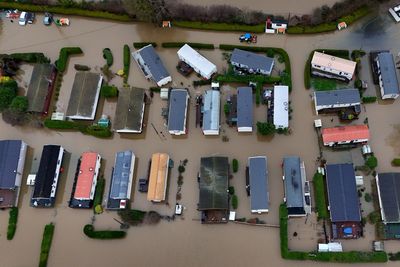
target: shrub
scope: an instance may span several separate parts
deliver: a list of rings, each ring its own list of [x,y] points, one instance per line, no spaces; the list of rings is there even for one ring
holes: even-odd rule
[[[233,159],[232,162],[232,168],[234,173],[235,173],[237,172],[239,167],[239,163],[237,159]]]
[[[113,62],[113,56],[111,50],[108,48],[104,48],[103,51],[103,58],[106,59],[106,63],[108,67],[112,66]]]
[[[364,198],[366,202],[371,202],[372,201],[372,197],[371,194],[367,193],[365,193]]]
[[[41,246],[41,251],[40,256],[39,267],[46,267],[52,242],[54,231],[55,226],[51,223],[49,224],[47,224],[44,229],[42,241]]]
[[[267,122],[257,122],[257,132],[262,135],[265,136],[269,135],[273,135],[276,131],[275,125],[271,123]]]
[[[179,165],[178,170],[179,173],[181,173],[185,172],[185,167],[183,165]]]
[[[375,211],[371,212],[368,216],[368,220],[371,224],[375,224],[380,221],[381,221],[381,217],[379,212],[378,211]]]
[[[378,161],[376,157],[372,155],[370,156],[369,156],[365,162],[365,165],[371,169],[371,170],[375,169],[378,165]]]
[[[363,96],[362,98],[362,102],[365,103],[373,103],[377,101],[377,97],[373,96]]]
[[[90,238],[97,239],[104,239],[102,240],[111,239],[120,239],[125,237],[126,236],[126,232],[124,231],[113,230],[95,231],[94,227],[92,224],[89,224],[85,225],[83,230],[84,234]]]
[[[126,209],[118,211],[118,214],[123,222],[127,223],[134,226],[142,223],[144,218],[146,214],[146,212],[140,210],[136,210],[128,208],[126,208]]]
[[[366,52],[363,50],[353,50],[351,53],[351,57],[353,60],[354,62],[357,59],[362,57],[366,55]]]
[[[150,87],[150,91],[154,93],[160,93],[161,89],[160,87]]]
[[[109,98],[117,97],[118,95],[118,90],[116,86],[110,85],[103,85],[101,88],[100,94],[102,97]]]
[[[7,240],[12,240],[15,234],[17,225],[18,215],[18,208],[16,207],[12,207],[9,212],[9,218],[7,234]]]
[[[80,71],[90,71],[91,68],[89,66],[85,65],[78,64],[74,64],[74,66],[75,70]]]
[[[44,124],[45,127],[51,129],[77,129],[77,124],[73,121],[63,121],[57,120],[45,119]]]
[[[391,162],[393,166],[400,166],[400,158],[394,158]]]
[[[225,115],[229,115],[230,109],[230,104],[226,103],[224,105],[224,111]]]
[[[184,45],[187,44],[191,47],[195,49],[208,49],[212,50],[214,49],[214,45],[212,44],[200,43],[182,42],[166,42],[162,43],[162,45],[163,48],[180,48]]]
[[[129,75],[130,65],[131,57],[130,50],[129,46],[125,44],[123,48],[123,63],[124,79],[124,83],[127,83]]]
[[[234,31],[245,32],[264,33],[265,31],[265,24],[263,23],[255,25],[236,24],[230,23],[219,23],[209,22],[189,21],[174,21],[173,23],[174,27],[178,27],[196,29],[206,30],[225,31]]]
[[[211,79],[207,80],[201,79],[203,80],[199,80],[193,81],[193,86],[196,87],[196,86],[209,85],[211,84]]]
[[[304,70],[304,85],[306,89],[309,89],[311,86],[311,63],[314,52],[315,51],[312,51],[309,56],[306,62]]]
[[[355,83],[354,84],[355,87],[360,90],[361,88],[362,90],[362,81],[360,79],[356,79]]]
[[[235,190],[234,186],[229,186],[228,191],[229,191],[229,195],[231,195],[231,196],[235,194]]]
[[[92,125],[87,127],[85,132],[84,133],[97,137],[102,138],[108,138],[112,136],[112,131],[108,128],[107,128],[100,126],[96,125]]]
[[[16,91],[12,89],[7,87],[3,88],[0,87],[0,112],[4,111],[6,109],[11,105],[12,101],[16,96]]]
[[[315,198],[316,210],[318,214],[318,219],[327,219],[330,217],[329,216],[327,208],[325,192],[325,186],[324,179],[323,175],[319,173],[315,173],[313,179],[313,184],[315,192]]]
[[[233,209],[237,209],[238,207],[238,199],[237,195],[233,195],[232,198],[232,207]]]
[[[12,101],[9,107],[15,111],[24,112],[26,112],[28,108],[28,98],[25,96],[16,96]]]
[[[82,54],[84,52],[78,47],[63,47],[65,48],[61,48],[58,59],[55,63],[55,65],[58,71],[60,72],[64,72],[66,69],[69,56],[74,55]]]
[[[93,201],[94,213],[99,214],[100,209],[96,207],[98,207],[98,206],[102,207],[103,196],[105,185],[105,179],[102,177],[98,179],[95,190],[95,195]],[[102,208],[101,210],[100,214],[102,212]]]
[[[155,48],[157,47],[157,43],[153,42],[135,42],[134,41],[133,46],[135,49],[139,49],[144,47],[150,44]]]
[[[400,259],[400,252],[396,252],[398,253],[389,253],[389,260],[392,261],[399,261]]]
[[[35,52],[31,53],[14,53],[7,56],[17,61],[22,61],[28,63],[50,63],[50,59],[46,57],[43,53],[38,53]]]

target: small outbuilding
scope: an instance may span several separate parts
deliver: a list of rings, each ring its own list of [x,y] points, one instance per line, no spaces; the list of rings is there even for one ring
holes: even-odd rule
[[[280,85],[278,86],[274,86],[273,94],[274,100],[274,107],[273,122],[276,128],[279,129],[279,128],[284,129],[289,127],[289,90],[288,86],[284,85]]]
[[[267,157],[263,156],[257,156],[253,157],[248,157],[248,172],[250,184],[250,192],[251,212],[260,214],[265,213],[269,211],[269,203],[268,180]]]
[[[187,89],[171,89],[169,95],[168,121],[168,130],[170,134],[175,135],[182,135],[187,133],[187,127],[186,127],[188,107],[189,95]]]
[[[205,79],[210,79],[213,74],[217,72],[217,67],[203,56],[187,44],[186,44],[180,48],[177,53],[180,60],[184,62],[194,69],[193,70],[199,74]]]
[[[272,70],[274,66],[274,59],[263,55],[243,50],[235,48],[232,53],[230,60],[230,63],[235,67],[243,70],[249,73],[255,73],[267,75],[271,75]]]

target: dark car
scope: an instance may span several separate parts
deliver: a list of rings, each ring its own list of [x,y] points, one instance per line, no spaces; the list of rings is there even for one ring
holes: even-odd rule
[[[138,191],[141,192],[147,192],[148,190],[148,180],[143,178],[141,179],[139,179],[139,186]]]
[[[35,14],[31,12],[27,12],[26,17],[28,23],[31,24],[34,22],[35,18]]]
[[[246,190],[247,196],[250,196],[250,189],[249,174],[249,169],[250,168],[246,167],[246,179],[245,177],[246,181],[245,179],[246,183],[246,188],[245,186]]]
[[[43,24],[47,26],[48,26],[52,23],[53,19],[53,15],[50,13],[46,12],[44,17],[43,20]]]

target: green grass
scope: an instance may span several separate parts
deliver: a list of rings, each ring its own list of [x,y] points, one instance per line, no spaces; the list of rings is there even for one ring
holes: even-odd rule
[[[9,218],[7,234],[7,240],[12,240],[15,234],[17,225],[18,217],[18,208],[16,207],[12,207],[9,212]]]
[[[49,224],[47,224],[44,229],[42,241],[41,246],[41,250],[39,263],[39,267],[46,267],[52,242],[54,231],[55,226],[51,223]]]
[[[337,84],[336,80],[325,78],[320,78],[314,77],[316,78],[311,78],[311,83],[313,87],[316,91],[324,91],[335,90],[337,86]]]
[[[113,230],[95,231],[94,226],[91,224],[87,224],[86,226],[85,224],[83,231],[86,236],[90,238],[97,239],[107,240],[108,239],[120,239],[125,237],[126,236],[126,232],[125,231]]]
[[[314,186],[316,210],[318,214],[318,219],[328,219],[329,215],[327,207],[325,191],[325,186],[324,179],[323,175],[319,173],[315,173],[314,177],[313,178],[313,186]]]
[[[204,43],[200,43],[182,42],[165,42],[161,44],[163,48],[181,48],[183,45],[188,44],[190,47],[198,49],[207,49],[212,50],[214,49],[214,45],[212,44]]]
[[[265,29],[265,25],[264,23],[255,25],[235,24],[227,23],[214,23],[212,22],[206,23],[195,21],[175,21],[173,22],[172,23],[173,27],[177,27],[195,29],[205,30],[224,31],[230,31],[247,32],[260,33],[264,33]]]

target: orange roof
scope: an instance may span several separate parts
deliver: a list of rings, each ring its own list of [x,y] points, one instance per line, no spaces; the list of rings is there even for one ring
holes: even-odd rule
[[[342,142],[362,139],[366,139],[368,140],[370,136],[369,131],[369,129],[367,125],[354,125],[352,126],[343,126],[339,127],[329,128],[322,129],[322,135],[323,141],[324,143],[337,142]]]
[[[147,198],[149,201],[153,201],[160,202],[165,200],[168,170],[169,160],[169,155],[164,153],[156,153],[152,155],[150,172]]]
[[[80,168],[77,180],[74,197],[76,199],[90,199],[93,183],[94,179],[97,179],[98,171],[96,168],[97,159],[100,154],[93,152],[83,152],[81,159]]]

